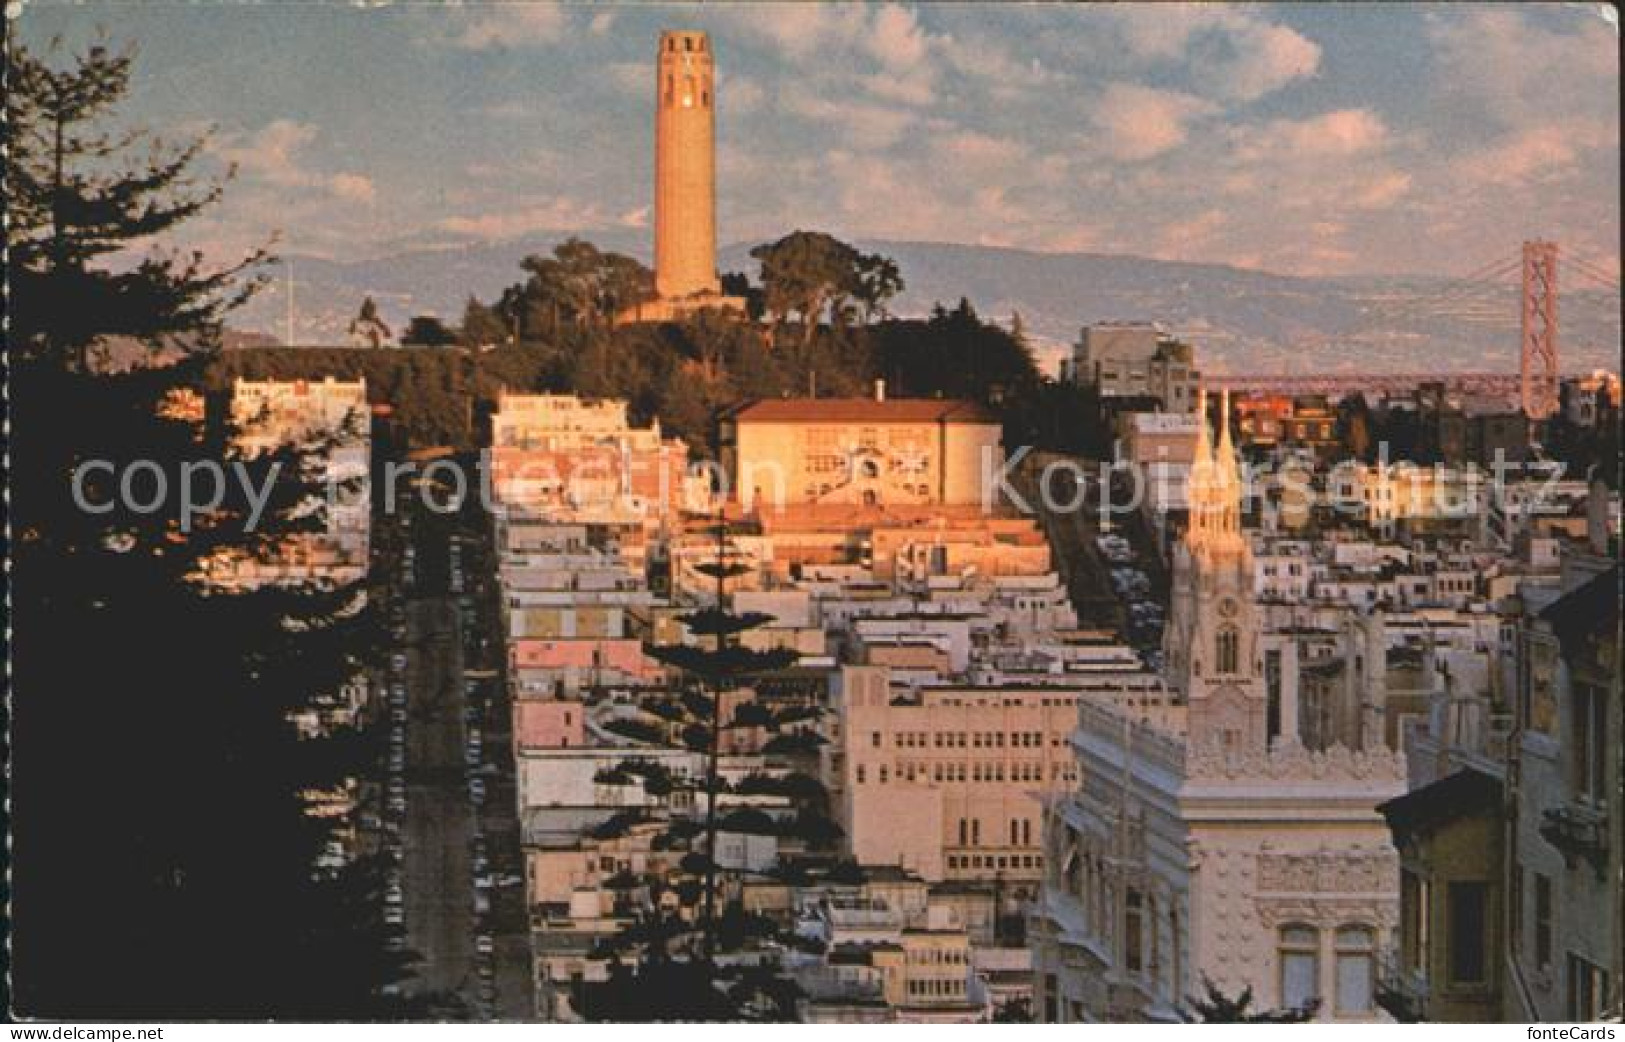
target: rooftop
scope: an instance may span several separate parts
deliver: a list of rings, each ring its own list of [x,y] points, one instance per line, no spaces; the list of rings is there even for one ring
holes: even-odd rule
[[[986,408],[977,403],[961,400],[927,399],[879,399],[869,397],[765,399],[744,406],[734,411],[731,418],[740,423],[944,423],[986,425],[1000,422]]]

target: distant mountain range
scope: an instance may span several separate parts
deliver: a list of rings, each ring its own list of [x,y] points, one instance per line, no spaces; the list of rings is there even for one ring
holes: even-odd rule
[[[897,259],[908,287],[892,307],[901,315],[923,315],[936,303],[968,298],[982,315],[1005,323],[1018,311],[1042,358],[1052,365],[1087,322],[1150,319],[1194,342],[1205,370],[1257,374],[1448,371],[1514,371],[1518,363],[1519,311],[1516,285],[1469,288],[1450,279],[1430,276],[1290,277],[1222,265],[1165,261],[1126,255],[1051,253],[945,243],[870,241],[858,245]],[[384,317],[399,329],[412,314],[431,313],[456,323],[469,293],[488,301],[519,278],[522,257],[549,252],[561,236],[492,243],[403,249],[388,256],[349,263],[298,256],[289,257],[294,284],[294,341],[301,343],[340,343],[364,296],[374,296]],[[1560,353],[1565,371],[1617,366],[1621,332],[1619,296],[1599,289],[1570,289],[1561,298]],[[278,265],[271,285],[234,318],[233,327],[284,337],[287,312],[285,271]],[[621,231],[585,235],[599,245],[648,258],[647,234]],[[722,270],[757,272],[747,243],[722,249]]]

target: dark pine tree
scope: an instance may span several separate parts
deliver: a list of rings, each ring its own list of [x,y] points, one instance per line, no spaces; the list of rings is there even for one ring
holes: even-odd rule
[[[108,256],[169,231],[219,198],[220,184],[198,181],[191,168],[204,142],[150,152],[143,138],[106,131],[129,84],[132,55],[99,48],[56,65],[15,46],[8,53],[7,184],[12,213],[11,529],[12,533],[11,981],[16,1013],[52,1018],[333,1017],[390,1015],[380,988],[405,973],[402,955],[386,954],[375,867],[362,862],[333,880],[313,873],[313,862],[332,826],[306,816],[300,791],[359,769],[353,758],[300,739],[288,716],[349,678],[373,654],[373,622],[352,589],[276,588],[230,595],[197,581],[204,564],[221,554],[271,555],[285,538],[322,524],[321,512],[300,512],[312,491],[306,460],[322,446],[292,446],[245,461],[212,499],[213,507],[183,521],[176,500],[184,465],[227,460],[233,431],[188,414],[187,395],[198,391],[225,312],[256,287],[237,267],[207,272],[201,258],[157,253],[134,265],[107,265]],[[94,348],[112,335],[193,352],[179,364],[118,374],[93,371]],[[257,525],[246,486],[265,493]],[[154,499],[160,473],[170,498]]]

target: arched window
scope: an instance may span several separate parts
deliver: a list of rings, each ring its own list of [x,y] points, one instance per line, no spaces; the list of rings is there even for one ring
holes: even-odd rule
[[[1373,1008],[1374,978],[1374,931],[1366,926],[1350,925],[1338,928],[1335,937],[1336,982],[1335,1011],[1338,1016],[1357,1016],[1370,1013]]]
[[[1218,632],[1215,643],[1216,663],[1217,672],[1221,675],[1233,674],[1237,672],[1239,638],[1235,628],[1225,627]]]
[[[1319,998],[1319,932],[1315,927],[1303,924],[1287,924],[1279,930],[1278,953],[1280,997],[1279,1005],[1284,1009],[1304,1009]]]

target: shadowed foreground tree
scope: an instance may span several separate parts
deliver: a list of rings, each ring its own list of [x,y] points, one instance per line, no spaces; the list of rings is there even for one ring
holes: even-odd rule
[[[220,318],[247,299],[261,284],[243,274],[266,258],[261,250],[224,269],[207,269],[200,254],[153,249],[135,263],[112,269],[104,264],[113,255],[139,248],[207,209],[220,198],[224,183],[201,175],[195,165],[210,141],[206,136],[175,145],[144,132],[115,129],[112,118],[129,89],[135,51],[94,46],[81,56],[62,61],[60,42],[52,42],[46,59],[15,42],[8,48],[5,126],[9,312],[8,346],[14,362],[47,358],[68,369],[85,370],[96,342],[109,335],[136,338],[158,348],[217,335]]]
[[[218,487],[191,471],[204,510],[184,518],[177,504],[185,466],[225,461],[232,432],[222,424],[199,423],[188,402],[226,310],[255,286],[188,261],[151,260],[113,270],[95,262],[202,211],[218,194],[218,185],[197,185],[186,172],[201,142],[150,163],[126,162],[141,138],[101,130],[128,86],[131,56],[96,48],[58,68],[17,47],[9,52],[7,181],[22,192],[11,270],[15,328],[10,414],[12,563],[11,984],[17,1013],[48,1018],[362,1017],[394,1014],[380,988],[405,974],[404,954],[386,954],[377,871],[365,862],[329,878],[312,870],[333,826],[305,815],[301,791],[332,777],[288,718],[354,675],[374,647],[374,622],[350,589],[278,588],[228,595],[195,582],[202,563],[221,553],[268,555],[290,536],[322,524],[321,513],[300,511],[312,490],[304,460],[322,446],[294,446],[245,461]],[[90,348],[111,333],[199,352],[176,366],[112,375],[89,372]]]
[[[1234,1023],[1287,1024],[1304,1023],[1313,1019],[1318,1008],[1318,1000],[1298,1009],[1261,1011],[1253,1009],[1253,993],[1250,986],[1234,997],[1228,996],[1212,981],[1203,976],[1204,996],[1189,999],[1195,1021],[1202,1023]]]

